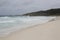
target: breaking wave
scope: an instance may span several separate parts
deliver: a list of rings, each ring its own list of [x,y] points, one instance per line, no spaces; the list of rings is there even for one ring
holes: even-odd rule
[[[34,25],[41,24],[48,22],[48,21],[56,18],[57,17],[53,17],[41,16],[32,17],[26,16],[20,16],[18,17],[0,17],[0,37],[5,36],[11,33],[12,32],[13,32],[20,29],[29,27]]]

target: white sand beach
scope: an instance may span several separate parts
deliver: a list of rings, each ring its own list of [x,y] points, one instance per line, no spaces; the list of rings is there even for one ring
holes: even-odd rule
[[[20,30],[9,35],[10,36],[0,38],[0,40],[60,40],[60,17],[56,17],[58,18],[54,21],[51,21],[47,23],[39,25],[35,25],[34,27],[28,28],[21,30]]]

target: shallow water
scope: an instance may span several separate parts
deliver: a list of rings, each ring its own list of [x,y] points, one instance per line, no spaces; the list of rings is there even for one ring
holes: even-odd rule
[[[42,16],[31,17],[27,16],[19,16],[17,17],[0,17],[0,36],[4,36],[10,34],[10,33],[15,31],[19,29],[25,28],[38,24],[42,24],[48,22],[50,20],[54,19],[56,17],[52,17]]]

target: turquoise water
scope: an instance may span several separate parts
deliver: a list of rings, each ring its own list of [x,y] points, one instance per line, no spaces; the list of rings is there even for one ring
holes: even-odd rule
[[[19,16],[17,17],[0,17],[0,36],[2,36],[10,34],[12,32],[16,31],[16,30],[25,28],[38,24],[42,24],[48,22],[50,20],[54,19],[56,17],[52,17],[42,16],[31,17],[27,16]]]

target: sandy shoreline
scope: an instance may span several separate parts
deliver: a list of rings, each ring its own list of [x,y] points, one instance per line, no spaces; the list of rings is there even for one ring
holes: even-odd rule
[[[60,22],[60,17],[57,17],[56,21],[49,22],[41,25],[35,25],[35,26],[31,28],[27,28],[21,31],[21,30],[18,31],[13,33],[7,37],[3,38],[0,38],[0,40],[60,40],[60,36],[59,38],[60,34],[59,30],[60,32],[60,26],[59,28],[60,24],[59,26]]]

